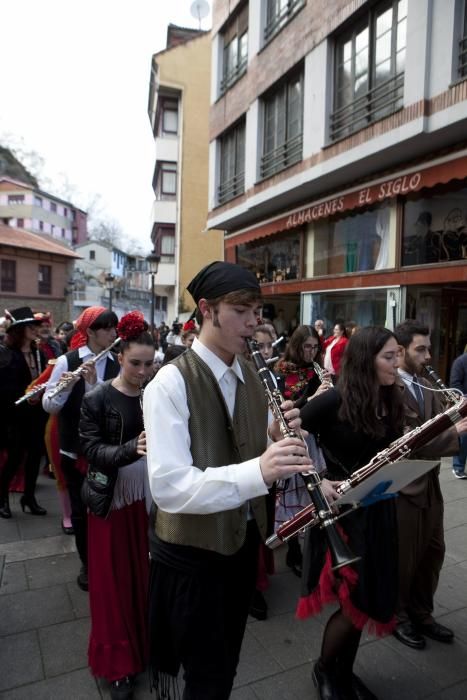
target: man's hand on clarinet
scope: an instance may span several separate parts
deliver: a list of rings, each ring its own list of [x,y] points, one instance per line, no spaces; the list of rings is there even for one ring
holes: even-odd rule
[[[264,482],[269,488],[277,480],[284,479],[295,473],[306,471],[312,467],[312,461],[307,453],[306,445],[300,439],[288,437],[273,443],[260,457],[260,467]]]
[[[281,407],[283,414],[288,426],[293,430],[299,432],[301,424],[300,411],[298,408],[294,408],[294,403],[291,401],[284,401]],[[274,442],[279,441],[283,438],[280,428],[279,422],[275,420],[269,425],[268,432],[270,437]]]

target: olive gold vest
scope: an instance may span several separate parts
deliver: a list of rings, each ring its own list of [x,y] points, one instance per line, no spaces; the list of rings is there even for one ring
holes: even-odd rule
[[[200,469],[240,463],[259,456],[264,452],[267,442],[267,402],[255,369],[246,361],[239,359],[245,382],[237,380],[234,414],[231,418],[218,383],[208,365],[192,350],[188,350],[172,362],[180,372],[185,382],[189,412],[189,428],[193,464]],[[165,542],[210,550],[225,555],[231,555],[238,551],[245,542],[248,506],[244,504],[238,508],[207,514],[171,514],[157,508],[155,526],[156,535]],[[266,497],[259,497],[249,501],[252,510],[262,537],[266,537]]]

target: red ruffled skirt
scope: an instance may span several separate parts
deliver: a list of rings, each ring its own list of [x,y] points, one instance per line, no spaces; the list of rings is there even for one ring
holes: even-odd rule
[[[89,595],[91,614],[91,630],[88,652],[88,660],[92,673],[111,682],[127,676],[140,673],[146,669],[148,660],[147,619],[147,600],[149,571],[148,518],[144,499],[112,512],[107,519],[88,514],[88,561]]]

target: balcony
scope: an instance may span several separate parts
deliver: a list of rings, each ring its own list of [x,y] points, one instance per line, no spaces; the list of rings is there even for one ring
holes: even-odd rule
[[[218,203],[222,204],[230,200],[244,192],[245,174],[243,170],[243,172],[236,174],[231,178],[220,183],[218,189]]]
[[[230,71],[225,73],[220,85],[220,92],[221,96],[238,81],[241,76],[246,72],[247,68],[247,56],[244,56]]]
[[[302,156],[303,134],[300,133],[279,146],[275,149],[262,156],[261,161],[261,177],[264,179],[280,171],[301,160]]]
[[[177,208],[177,202],[175,201],[155,200],[152,207],[151,217],[153,222],[172,224],[176,224]]]
[[[404,78],[404,73],[400,73],[368,91],[353,101],[336,110],[331,114],[330,125],[330,141],[336,141],[356,132],[374,122],[393,113],[402,108],[403,104]]]
[[[158,161],[174,162],[178,162],[179,148],[179,143],[177,135],[171,136],[167,136],[165,135],[156,137],[155,146],[156,144],[156,155]]]

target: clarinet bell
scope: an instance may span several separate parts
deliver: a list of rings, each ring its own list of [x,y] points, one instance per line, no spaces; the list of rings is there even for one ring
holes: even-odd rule
[[[332,570],[336,571],[343,567],[351,565],[361,560],[361,557],[353,554],[353,553],[336,528],[334,524],[327,525],[329,526],[324,525],[330,550],[332,566]]]

